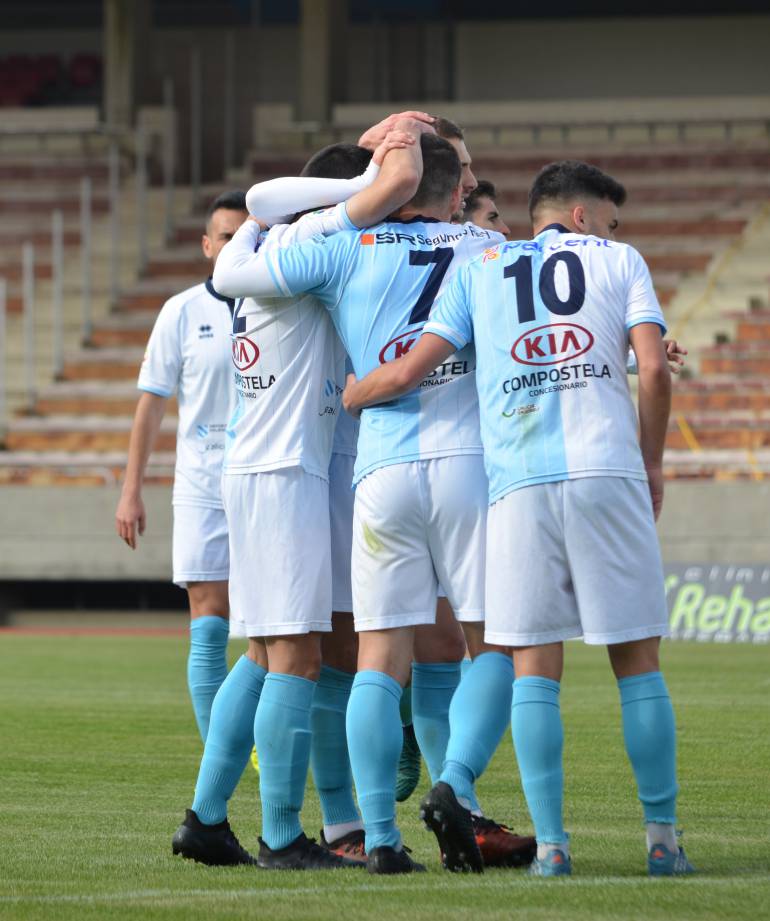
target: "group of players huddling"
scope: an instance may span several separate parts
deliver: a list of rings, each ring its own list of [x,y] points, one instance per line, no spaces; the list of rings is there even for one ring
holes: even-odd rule
[[[663,501],[662,455],[670,402],[670,361],[682,362],[675,343],[664,343],[665,326],[646,265],[634,248],[613,240],[626,190],[615,180],[584,162],[564,161],[543,167],[530,190],[531,240],[507,242],[490,183],[477,186],[461,129],[447,120],[412,112],[386,118],[354,144],[331,145],[312,157],[299,177],[272,180],[214,201],[202,245],[214,265],[212,279],[169,300],[158,315],[139,378],[139,399],[117,519],[118,533],[132,548],[145,526],[141,481],[167,400],[176,393],[180,409],[174,493],[174,581],[188,589],[192,619],[188,682],[204,749],[192,806],[173,838],[173,852],[212,865],[246,863],[269,869],[362,868],[378,875],[422,871],[402,843],[395,817],[399,764],[416,740],[434,784],[419,813],[437,839],[444,868],[481,872],[485,866],[527,866],[534,876],[570,875],[570,842],[563,826],[562,726],[559,705],[564,640],[582,636],[587,643],[606,645],[620,693],[625,744],[643,808],[650,875],[692,873],[675,833],[677,791],[674,714],[657,656],[668,618],[655,522]],[[535,837],[520,836],[484,816],[474,789],[509,725]],[[227,822],[227,804],[255,746],[259,760],[262,830],[256,859],[241,846]],[[299,818],[311,766],[325,824],[318,843],[304,835]],[[247,652],[226,672],[227,635],[249,638]],[[629,365],[639,376],[639,430],[627,379]],[[400,777],[398,799],[406,798],[417,780]],[[408,685],[413,719],[404,718],[403,697]]]

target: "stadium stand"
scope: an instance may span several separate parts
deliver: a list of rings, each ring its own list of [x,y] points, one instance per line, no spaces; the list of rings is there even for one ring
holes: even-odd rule
[[[666,459],[668,477],[759,478],[770,472],[770,374],[767,249],[770,190],[770,147],[763,141],[723,142],[716,144],[675,143],[630,146],[607,142],[579,147],[550,145],[537,149],[500,146],[474,150],[475,174],[496,183],[499,205],[516,238],[529,235],[525,196],[532,176],[543,163],[566,156],[591,160],[626,184],[630,200],[623,210],[620,238],[636,246],[647,259],[673,332],[690,348],[686,379],[677,382]],[[208,271],[199,249],[202,217],[197,213],[177,221],[174,242],[153,252],[145,271],[124,286],[118,303],[97,321],[89,343],[68,351],[61,380],[43,386],[33,413],[15,417],[8,428],[0,461],[0,483],[114,483],[122,472],[135,400],[134,382],[145,343],[158,309],[168,296],[200,281]],[[23,222],[24,234],[13,233],[14,240],[44,238],[41,222],[54,203],[65,212],[66,246],[77,247],[77,227],[70,219],[78,207],[72,180],[88,171],[95,181],[94,204],[98,219],[108,208],[104,192],[106,164],[104,160],[6,161],[0,164],[0,181],[12,181],[14,192],[0,208]],[[211,197],[225,185],[246,185],[256,180],[298,172],[306,157],[296,146],[289,152],[250,151],[243,169],[230,174],[227,182],[204,190]],[[152,482],[171,482],[175,418],[167,414],[149,474]],[[11,284],[10,310],[19,309],[19,250],[12,243],[4,254],[0,269]],[[133,235],[130,208],[123,227],[127,238]],[[51,272],[44,259],[36,268],[42,280]]]

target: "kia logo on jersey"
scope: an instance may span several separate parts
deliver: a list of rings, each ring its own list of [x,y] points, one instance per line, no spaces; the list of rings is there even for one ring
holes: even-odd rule
[[[381,364],[397,359],[408,353],[413,346],[418,340],[421,334],[421,330],[419,329],[403,333],[391,340],[384,346],[379,354],[379,359]]]
[[[232,356],[235,367],[240,371],[244,371],[252,367],[258,360],[260,353],[256,344],[246,336],[237,336],[233,338],[232,347]]]
[[[590,331],[576,324],[560,323],[542,326],[528,331],[518,338],[511,349],[512,358],[517,362],[528,365],[548,365],[561,363],[576,358],[590,350],[594,342],[594,338]]]

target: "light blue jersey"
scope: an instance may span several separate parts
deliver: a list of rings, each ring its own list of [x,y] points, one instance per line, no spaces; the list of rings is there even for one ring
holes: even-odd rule
[[[423,218],[401,223],[387,222],[366,230],[343,231],[327,237],[319,235],[299,245],[263,251],[276,287],[285,297],[302,291],[312,294],[326,305],[359,378],[385,362],[408,352],[420,336],[436,297],[460,265],[503,240],[502,236],[470,224],[456,225]],[[482,452],[474,379],[475,355],[471,345],[457,353],[425,379],[414,393],[362,413],[355,473],[356,482],[378,467],[420,459]]]
[[[492,503],[514,489],[540,483],[591,476],[618,476],[646,480],[637,434],[637,419],[628,386],[626,367],[629,329],[638,324],[652,322],[666,328],[646,264],[638,252],[628,245],[595,237],[570,233],[560,225],[551,225],[531,241],[509,242],[483,254],[462,268],[436,305],[424,330],[441,336],[460,349],[474,341],[477,355],[476,381],[481,415],[481,431]]]

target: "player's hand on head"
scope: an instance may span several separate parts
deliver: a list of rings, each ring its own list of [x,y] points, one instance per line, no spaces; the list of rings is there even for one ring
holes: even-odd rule
[[[379,166],[381,166],[385,156],[390,150],[397,149],[401,149],[415,144],[416,136],[412,133],[395,129],[387,133],[385,137],[373,154],[373,162]]]
[[[681,368],[685,366],[685,357],[688,353],[688,350],[674,339],[669,340],[664,340],[669,367],[672,373],[677,374],[680,372]]]
[[[146,525],[146,511],[141,497],[127,496],[121,496],[116,512],[116,530],[119,537],[132,549],[136,549],[137,535],[143,536]]]
[[[664,491],[664,483],[662,467],[647,467],[648,482],[655,520],[657,521],[662,508]]]
[[[359,138],[358,145],[374,151],[382,143],[389,131],[393,129],[400,120],[409,120],[423,125],[431,130],[435,117],[423,112],[410,110],[406,112],[392,114],[370,128]],[[416,133],[420,133],[420,128]]]

